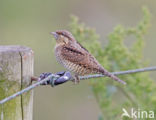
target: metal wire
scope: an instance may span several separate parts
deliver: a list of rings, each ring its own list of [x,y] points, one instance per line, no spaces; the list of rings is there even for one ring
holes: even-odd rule
[[[57,77],[59,80],[59,78],[57,74],[52,74],[50,75],[44,79],[35,83],[24,89],[4,99],[0,101],[0,104],[3,104],[8,101],[22,94],[31,90],[32,89],[36,88],[36,87],[41,85],[50,80],[53,80],[50,82],[54,84],[52,85],[56,84],[53,82],[55,82]],[[156,66],[152,67],[148,67],[139,69],[128,70],[126,71],[112,72],[112,74],[117,75],[129,74],[141,72],[154,71],[156,71]],[[104,75],[96,74],[94,75],[80,76],[80,80],[83,80],[92,78],[105,77]],[[62,79],[60,80],[64,80],[62,83],[66,83],[64,81],[68,81],[75,80],[70,76],[69,72],[65,72],[69,74],[66,75],[65,73],[65,76],[61,77],[63,76],[59,77]],[[54,79],[55,81],[53,81]]]

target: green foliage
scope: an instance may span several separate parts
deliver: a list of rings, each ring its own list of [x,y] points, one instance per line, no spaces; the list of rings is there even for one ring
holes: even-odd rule
[[[71,17],[70,28],[71,31],[77,40],[87,48],[98,60],[104,67],[110,71],[117,71],[133,69],[140,68],[147,66],[147,62],[143,58],[143,53],[142,53],[144,46],[144,37],[147,32],[148,28],[150,24],[150,15],[149,11],[145,8],[143,8],[143,14],[144,12],[143,18],[139,24],[134,27],[125,28],[124,26],[120,25],[114,28],[114,30],[108,37],[108,43],[106,46],[102,46],[99,40],[99,36],[94,29],[88,27],[84,24],[79,22],[78,18],[74,16]],[[95,80],[90,80],[91,85],[95,96],[102,111],[103,118],[100,117],[100,119],[109,120],[117,120],[121,119],[122,108],[129,110],[132,108],[144,110],[153,110],[156,114],[156,86],[155,81],[150,78],[148,73],[140,73],[118,76],[123,80],[127,82],[127,85],[123,85],[107,78],[99,78]],[[128,46],[124,43],[127,38],[132,36],[135,38],[135,42],[130,46]],[[127,117],[123,119],[128,119]]]

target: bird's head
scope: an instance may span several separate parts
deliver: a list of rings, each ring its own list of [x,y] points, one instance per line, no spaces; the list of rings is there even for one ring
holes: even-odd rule
[[[75,38],[73,36],[69,31],[65,30],[57,30],[56,32],[52,32],[49,34],[52,34],[56,40],[57,45],[58,44],[62,44],[60,45],[65,44],[69,44],[75,42]]]

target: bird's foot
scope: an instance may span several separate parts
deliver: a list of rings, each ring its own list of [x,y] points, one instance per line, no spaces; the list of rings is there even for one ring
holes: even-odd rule
[[[74,78],[73,82],[75,83],[73,84],[78,84],[80,81],[79,76],[75,75]]]

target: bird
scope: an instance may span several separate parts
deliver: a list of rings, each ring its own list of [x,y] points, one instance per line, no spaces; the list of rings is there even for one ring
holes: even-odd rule
[[[117,77],[113,74],[109,72],[105,69],[104,68],[96,59],[88,50],[79,43],[69,31],[65,30],[57,30],[54,32],[50,32],[50,34],[52,34],[56,41],[56,44],[54,50],[55,56],[58,62],[61,64],[68,70],[74,74],[74,79],[75,83],[79,82],[79,76],[82,76],[92,74],[101,74],[111,78],[114,80],[119,82],[123,84],[125,84],[127,83],[123,81]]]

